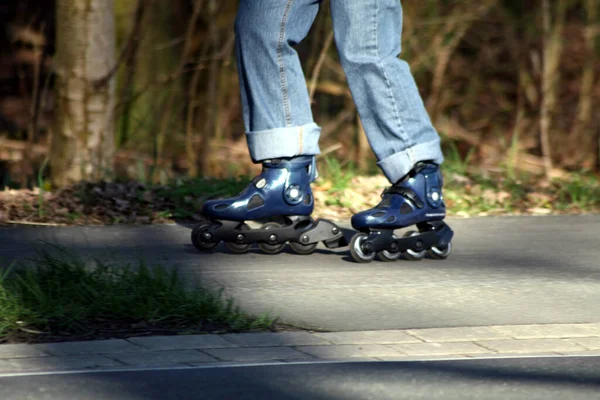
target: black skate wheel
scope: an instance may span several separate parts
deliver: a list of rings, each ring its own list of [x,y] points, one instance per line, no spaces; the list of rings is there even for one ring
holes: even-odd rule
[[[252,244],[244,244],[232,242],[226,242],[225,244],[228,249],[232,252],[237,254],[241,254],[245,253],[250,249],[251,245]],[[252,229],[246,224],[240,224],[236,229],[243,232],[244,231],[248,231]]]
[[[292,249],[292,250],[298,254],[303,255],[308,255],[312,254],[316,250],[318,243],[310,244],[303,244],[299,242],[290,242],[289,245]]]
[[[352,238],[349,247],[351,255],[354,260],[359,263],[369,263],[375,258],[376,254],[375,252],[365,252],[362,247],[363,244],[368,237],[368,234],[364,233],[356,233]]]
[[[408,249],[403,252],[402,251],[402,255],[406,260],[413,261],[420,261],[426,257],[427,251],[425,250],[418,251],[413,249]],[[409,231],[405,233],[404,237],[411,237],[420,235],[421,234],[417,231]]]
[[[447,258],[451,254],[452,250],[452,243],[450,242],[447,246],[443,246],[437,247],[435,246],[430,249],[429,249],[428,253],[431,258],[438,260],[443,260]]]
[[[218,245],[218,242],[211,241],[207,235],[211,225],[210,223],[201,223],[194,228],[191,233],[191,239],[193,244],[197,250],[204,252],[211,250]]]
[[[258,247],[265,253],[270,254],[276,254],[282,251],[285,246],[285,243],[270,243],[262,242],[258,243]],[[278,222],[274,222],[269,222],[265,224],[260,228],[265,230],[282,227]]]

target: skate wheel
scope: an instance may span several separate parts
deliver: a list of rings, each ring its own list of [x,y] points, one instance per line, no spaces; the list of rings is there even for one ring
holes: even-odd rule
[[[258,243],[258,247],[265,253],[270,254],[276,254],[282,251],[285,246],[285,243],[277,243],[271,244],[273,243],[260,242],[262,243]],[[274,222],[269,222],[265,224],[260,228],[266,230],[281,227],[280,223]]]
[[[370,252],[370,253],[363,251],[362,245],[369,236],[365,233],[357,233],[352,238],[349,247],[351,255],[354,260],[359,263],[369,263],[375,258],[376,254],[375,252]]]
[[[299,242],[289,242],[289,246],[293,249],[292,250],[298,254],[305,255],[313,254],[317,247],[318,243],[310,244],[303,244]]]
[[[408,249],[401,253],[402,254],[404,258],[410,261],[419,261],[425,258],[426,253],[428,252],[425,250],[417,251],[412,249]],[[417,231],[409,231],[403,236],[406,237],[411,237],[420,235],[421,234]]]
[[[228,249],[232,252],[237,254],[241,254],[245,253],[250,249],[251,245],[252,244],[243,244],[232,242],[226,242],[225,244]],[[241,224],[236,228],[240,231],[248,231],[252,229],[246,224]]]
[[[397,252],[386,250],[384,250],[377,253],[377,257],[379,261],[386,262],[392,262],[398,260],[401,256],[403,254],[399,251],[395,251]],[[392,237],[394,240],[398,238],[394,234]]]
[[[210,240],[210,237],[207,237],[208,231],[211,226],[211,223],[201,223],[194,228],[191,233],[191,239],[193,244],[197,250],[205,252],[210,250],[217,246],[219,242],[214,242]]]
[[[451,254],[452,250],[452,243],[450,242],[447,246],[435,247],[435,246],[431,248],[428,252],[431,258],[439,260],[441,260],[445,259]]]

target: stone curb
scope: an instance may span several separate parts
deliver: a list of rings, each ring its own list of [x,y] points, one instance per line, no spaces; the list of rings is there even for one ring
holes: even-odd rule
[[[555,355],[579,355],[600,356],[600,323],[558,324],[444,328],[348,332],[294,332],[142,337],[81,342],[23,345],[0,345],[0,374],[104,369],[150,368],[174,366],[225,365],[248,363],[331,361],[413,361],[435,359],[460,359],[514,356]]]

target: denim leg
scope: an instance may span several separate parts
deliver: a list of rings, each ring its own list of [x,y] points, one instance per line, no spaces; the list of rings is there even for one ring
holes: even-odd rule
[[[398,58],[401,52],[402,10],[400,0],[331,0],[331,7],[336,44],[347,79],[370,144],[378,160],[378,164],[388,179],[394,183],[407,174],[418,161],[432,160],[440,165],[443,161],[439,135],[432,125],[408,65],[405,61]]]
[[[272,158],[291,157],[301,155],[315,155],[320,153],[318,142],[321,130],[314,122],[305,78],[298,55],[293,46],[303,40],[309,32],[319,10],[321,0],[240,0],[235,26],[236,38],[236,49],[246,135],[251,157],[256,162]]]

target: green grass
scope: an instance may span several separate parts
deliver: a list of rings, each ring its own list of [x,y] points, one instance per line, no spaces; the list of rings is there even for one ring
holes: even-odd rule
[[[445,160],[443,166],[444,172],[455,173],[459,175],[464,176],[468,175],[468,171],[475,148],[471,148],[464,157],[462,157],[457,146],[455,142],[450,140],[445,140],[443,143],[443,148],[444,156]]]
[[[595,176],[585,173],[572,174],[568,180],[556,180],[553,182],[557,189],[557,196],[558,200],[556,206],[559,210],[585,210],[592,209],[600,204],[600,180]]]
[[[0,341],[7,340],[26,331],[29,341],[42,341],[49,337],[66,337],[90,334],[99,326],[114,323],[122,330],[140,325],[174,332],[201,333],[206,325],[217,326],[219,331],[267,330],[273,326],[276,320],[268,315],[252,317],[242,313],[230,298],[224,298],[221,292],[214,292],[198,286],[187,287],[177,273],[160,265],[150,266],[142,261],[132,264],[109,263],[96,260],[93,265],[68,254],[65,250],[56,248],[53,252],[43,251],[34,259],[4,266],[0,279]]]
[[[218,197],[226,197],[235,195],[245,188],[249,183],[251,178],[242,176],[237,178],[217,179],[207,179],[201,178],[193,179],[177,180],[164,188],[157,191],[157,194],[171,201],[173,205],[172,210],[162,211],[161,215],[173,218],[187,218],[192,216],[196,210],[195,203],[200,203],[209,198]]]
[[[456,164],[444,167],[445,179],[444,197],[449,201],[449,212],[467,215],[525,213],[534,210],[539,213],[543,209],[552,212],[563,213],[596,212],[600,211],[600,176],[584,172],[571,173],[560,179],[556,179],[549,183],[541,178],[523,173],[519,173],[519,178],[514,178],[515,174],[507,172],[496,174],[493,178],[464,170],[464,174],[460,174],[467,182],[454,180],[452,172],[457,172]]]
[[[321,177],[331,183],[331,187],[327,189],[327,195],[326,204],[347,207],[351,206],[350,204],[346,204],[341,195],[347,190],[351,188],[351,180],[357,175],[356,168],[353,163],[349,162],[343,164],[334,158],[328,157],[323,160],[324,165],[319,167],[319,172]]]

